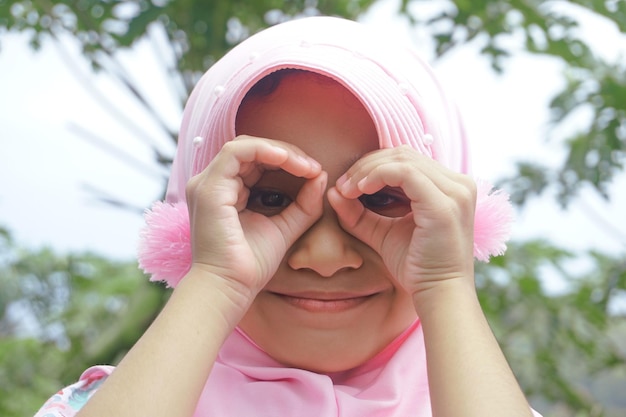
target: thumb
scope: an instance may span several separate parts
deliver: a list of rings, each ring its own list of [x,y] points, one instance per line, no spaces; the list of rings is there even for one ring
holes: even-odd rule
[[[307,180],[300,190],[294,202],[285,208],[280,214],[276,215],[273,219],[284,237],[287,249],[307,230],[320,218],[323,212],[323,198],[327,183],[327,173],[322,171],[317,177]]]
[[[358,199],[350,199],[345,197],[333,186],[327,193],[328,201],[335,212],[342,227],[349,233],[375,250],[379,252],[379,243],[381,239],[376,236],[377,231],[376,222],[374,218],[379,216],[374,215],[371,211],[367,210]]]

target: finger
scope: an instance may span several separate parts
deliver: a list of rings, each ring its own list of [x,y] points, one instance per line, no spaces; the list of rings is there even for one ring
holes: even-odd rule
[[[427,160],[416,155],[410,158],[397,158],[397,154],[390,152],[374,152],[352,167],[353,176],[336,187],[343,197],[353,199],[363,194],[371,194],[386,186],[399,187],[411,201],[412,221],[419,230],[429,230],[429,234],[445,235],[452,234],[457,235],[459,230],[473,230],[473,223],[475,207],[475,186],[469,177],[451,173],[435,161]],[[360,239],[367,239],[355,224],[353,234],[358,234]]]
[[[380,253],[380,240],[374,234],[374,225],[373,213],[369,212],[358,200],[346,198],[338,191],[336,187],[332,187],[327,192],[327,198],[331,206],[337,215],[340,224],[344,230],[372,248],[378,253]]]
[[[365,208],[358,200],[345,198],[338,191],[334,186],[328,190],[327,195],[329,203],[335,212],[342,227],[349,233],[372,248],[380,254],[382,253],[382,246],[384,239],[388,234],[391,228],[398,222],[407,220],[396,218],[392,218],[381,216]],[[403,228],[410,233],[411,226]]]
[[[281,232],[285,240],[285,249],[289,247],[307,230],[321,217],[323,209],[323,195],[327,185],[327,172],[321,172],[318,176],[305,182],[298,194],[294,202],[288,206],[278,215],[271,217]]]
[[[236,140],[226,143],[221,150],[202,173],[196,176],[190,184],[190,188],[213,194],[220,192],[219,201],[226,199],[229,205],[235,205],[241,209],[247,199],[247,188],[255,184],[267,169],[282,169],[295,176],[307,178],[313,178],[321,173],[321,166],[314,160],[295,147],[285,143],[268,139],[249,137],[241,137]],[[211,186],[204,187],[208,182]],[[231,195],[233,191],[238,194]]]
[[[406,147],[384,149],[370,153],[355,163],[337,183],[338,188],[346,198],[356,198],[362,194],[371,194],[386,186],[400,187],[412,201],[417,201],[423,198],[424,190],[428,190],[433,185],[446,196],[459,196],[466,198],[469,190],[470,198],[474,187],[473,182],[469,177],[450,170],[430,158],[420,154],[412,148]]]
[[[336,213],[343,227],[350,229],[354,228],[355,226],[367,211],[363,205],[357,199],[350,199],[341,194],[336,187],[332,187],[327,192],[327,198],[331,206]]]
[[[230,147],[236,152],[242,149],[239,154],[242,163],[251,163],[253,162],[266,168],[282,169],[295,176],[307,178],[312,178],[318,175],[321,171],[321,165],[299,148],[291,144],[285,142],[269,139],[250,136],[240,136],[230,142]]]

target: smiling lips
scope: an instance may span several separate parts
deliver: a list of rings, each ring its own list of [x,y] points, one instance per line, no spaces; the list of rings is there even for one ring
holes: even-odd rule
[[[311,312],[340,312],[352,309],[364,303],[377,294],[360,295],[340,294],[290,294],[272,293],[286,302],[295,307]]]

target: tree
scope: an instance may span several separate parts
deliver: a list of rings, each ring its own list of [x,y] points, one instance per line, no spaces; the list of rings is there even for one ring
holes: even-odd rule
[[[33,415],[46,399],[62,387],[75,381],[85,368],[85,364],[114,363],[133,345],[139,335],[152,320],[167,296],[162,288],[150,284],[133,262],[114,262],[90,253],[60,255],[48,249],[34,251],[18,247],[7,230],[0,229],[0,371],[0,391],[11,394],[0,397],[0,414],[7,416]]]
[[[200,0],[169,1],[129,0],[67,0],[56,2],[42,0],[30,1],[1,0],[0,5],[0,29],[29,33],[31,46],[37,50],[47,40],[52,40],[57,47],[64,48],[65,41],[78,44],[93,70],[105,74],[125,87],[126,91],[152,116],[152,120],[172,142],[176,142],[177,132],[164,124],[161,116],[132,79],[119,59],[120,52],[130,50],[140,42],[149,42],[162,58],[166,73],[170,75],[170,87],[182,107],[193,87],[202,73],[231,47],[263,27],[289,19],[316,14],[328,14],[354,18],[368,7],[374,0],[309,1],[305,0],[282,1],[278,0],[249,1],[243,0],[215,0],[210,3]],[[116,109],[115,105],[105,95],[96,90],[86,81],[82,85],[91,91],[105,107],[140,138],[149,144],[156,165],[169,166],[173,155],[163,153],[157,141]],[[118,149],[94,133],[81,128],[84,137],[95,142],[105,149],[132,161],[124,149]],[[127,206],[126,201],[101,195],[102,199],[120,206]],[[78,79],[86,78],[79,70]]]
[[[532,161],[520,161],[516,175],[502,180],[502,186],[511,192],[514,201],[522,206],[541,194],[557,199],[564,207],[575,202],[580,189],[589,185],[608,200],[611,180],[623,170],[626,139],[626,72],[620,62],[609,62],[596,54],[579,32],[581,15],[592,15],[626,33],[626,3],[618,0],[592,0],[558,1],[520,0],[442,1],[402,0],[398,12],[415,25],[428,27],[440,56],[465,43],[479,44],[495,71],[504,71],[506,59],[519,49],[563,62],[565,87],[551,102],[553,140],[561,141],[567,154],[561,167],[540,166]],[[626,288],[626,255],[572,254],[544,241],[513,242],[506,255],[476,269],[483,306],[527,394],[546,416],[621,416],[626,409],[617,396],[606,395],[607,387],[620,387],[626,367],[624,312],[611,310]],[[30,33],[33,48],[49,40],[60,45],[69,41],[79,44],[93,69],[119,81],[147,110],[173,142],[177,133],[161,123],[159,116],[119,62],[119,53],[132,49],[138,42],[151,42],[160,53],[171,80],[181,106],[201,72],[233,45],[263,27],[296,16],[323,13],[356,18],[375,1],[241,1],[215,0],[209,4],[200,0],[168,1],[129,0],[125,1],[66,0],[61,2],[0,0],[0,28]],[[91,365],[97,357],[111,363],[137,338],[166,295],[143,287],[128,265],[114,265],[91,255],[77,255],[78,265],[88,265],[94,275],[114,277],[113,284],[100,289],[96,279],[84,279],[74,271],[76,262],[49,252],[22,253],[5,234],[5,245],[11,248],[3,287],[14,289],[3,294],[0,357],[13,382],[15,374],[49,394],[49,387],[74,380],[80,368]],[[113,317],[136,304],[139,320],[125,331],[113,332],[106,343],[95,339],[85,323]],[[30,310],[39,331],[30,339],[21,338],[12,312],[21,305]],[[21,368],[7,359],[24,347],[28,357],[49,358],[49,373]],[[592,114],[586,127],[565,137],[557,135],[558,130],[583,109]],[[547,294],[540,277],[555,273],[569,283],[569,292],[557,295]],[[168,166],[172,158],[152,142],[155,165]],[[575,268],[573,261],[584,256],[588,268]],[[145,293],[145,304],[128,295]],[[32,289],[44,289],[58,295],[52,298]],[[80,360],[75,367],[65,365],[77,354]],[[70,291],[77,293],[71,303],[63,296]],[[105,346],[97,356],[88,346]],[[123,199],[101,197],[122,206]],[[98,299],[95,306],[83,304],[83,300]],[[107,302],[121,309],[106,312]],[[5,414],[24,415],[14,407]],[[76,311],[90,312],[82,318]]]
[[[507,179],[515,201],[522,205],[530,196],[553,188],[558,199],[564,204],[574,197],[579,189],[586,184],[590,184],[605,197],[609,198],[606,188],[616,174],[623,171],[626,148],[626,80],[623,63],[607,62],[595,53],[580,33],[580,20],[584,15],[603,18],[622,33],[626,33],[626,3],[621,1],[576,0],[569,2],[534,0],[496,1],[451,1],[436,14],[426,19],[420,17],[418,8],[412,10],[411,6],[429,2],[421,0],[403,0],[401,12],[415,23],[432,26],[437,52],[441,56],[458,45],[470,42],[477,42],[482,45],[482,52],[490,61],[495,71],[502,72],[504,61],[513,53],[511,43],[520,45],[527,52],[551,57],[563,62],[566,87],[553,98],[550,108],[554,130],[577,116],[582,108],[591,112],[590,123],[586,129],[561,138],[568,150],[568,154],[562,166],[554,169],[529,162],[520,162],[517,176]]]

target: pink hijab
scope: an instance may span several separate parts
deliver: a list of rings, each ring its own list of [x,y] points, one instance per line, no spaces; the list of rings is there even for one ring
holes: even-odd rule
[[[166,202],[157,202],[146,214],[147,227],[142,231],[138,255],[140,267],[156,281],[163,281],[173,288],[188,270],[191,260],[188,217],[184,190],[188,180],[203,170],[226,142],[235,138],[235,120],[240,103],[252,86],[266,75],[281,69],[301,69],[327,76],[341,83],[357,97],[368,111],[377,129],[381,148],[407,144],[457,172],[470,173],[470,166],[468,146],[463,126],[456,107],[447,96],[428,65],[409,48],[383,36],[358,23],[334,17],[313,17],[284,23],[265,30],[244,41],[211,67],[203,76],[192,93],[185,109],[176,153],[167,190]],[[513,213],[506,194],[492,191],[488,183],[478,182],[478,198],[475,217],[474,254],[477,259],[487,261],[491,255],[501,255],[506,249]]]
[[[369,112],[377,129],[381,148],[408,144],[456,171],[467,173],[469,169],[468,149],[462,125],[454,106],[447,98],[429,66],[410,49],[397,44],[394,40],[380,37],[369,28],[352,21],[329,17],[315,17],[288,22],[272,27],[253,36],[240,44],[209,69],[193,91],[184,113],[178,148],[168,188],[167,201],[171,203],[184,199],[184,187],[189,178],[202,170],[227,141],[235,137],[235,119],[239,105],[249,89],[263,77],[275,71],[288,68],[306,70],[330,77],[342,84],[358,98]],[[196,146],[191,145],[196,138],[205,139]]]

